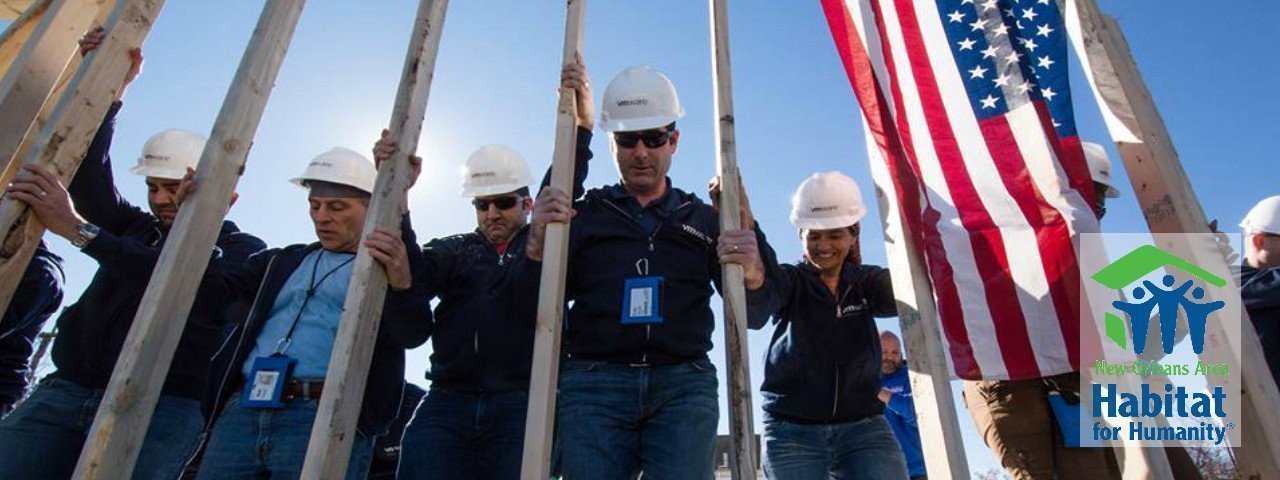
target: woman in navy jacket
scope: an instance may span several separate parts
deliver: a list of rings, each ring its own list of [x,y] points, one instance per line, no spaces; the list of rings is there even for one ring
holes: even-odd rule
[[[907,479],[905,459],[882,412],[883,404],[878,400],[881,351],[875,318],[897,314],[888,271],[880,267],[861,265],[858,247],[859,220],[866,212],[854,180],[836,171],[811,175],[793,196],[792,222],[797,226],[805,254],[798,264],[783,264],[769,275],[766,287],[775,328],[767,355],[763,391],[765,418],[765,473],[772,479]],[[765,327],[762,322],[750,325],[754,330]]]

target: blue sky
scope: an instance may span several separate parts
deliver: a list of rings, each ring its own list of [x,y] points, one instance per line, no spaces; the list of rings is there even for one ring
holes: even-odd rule
[[[1277,193],[1273,140],[1280,137],[1280,125],[1272,119],[1280,104],[1273,92],[1278,72],[1271,21],[1280,11],[1276,2],[1238,1],[1236,15],[1210,14],[1197,2],[1103,1],[1101,7],[1120,21],[1206,212],[1231,228],[1256,200]],[[365,153],[389,118],[416,1],[367,0],[359,2],[313,1],[307,7],[264,116],[239,187],[242,198],[229,217],[273,246],[314,241],[303,190],[286,183],[315,155],[339,144]],[[524,154],[536,172],[549,165],[564,18],[563,2],[515,0],[451,1],[419,154],[425,158],[425,173],[410,196],[414,223],[420,240],[470,230],[475,226],[471,206],[459,196],[459,167],[470,152],[484,143],[506,143]],[[854,99],[817,1],[738,0],[731,4],[731,32],[739,162],[759,220],[783,260],[799,259],[800,248],[788,219],[790,194],[805,177],[816,171],[840,170],[855,177],[869,200],[872,188]],[[129,93],[118,123],[113,151],[119,189],[133,202],[146,204],[143,181],[127,173],[147,137],[167,127],[209,131],[259,12],[260,2],[174,2],[169,2],[145,46],[146,68]],[[680,122],[683,138],[670,175],[677,186],[700,193],[715,167],[707,3],[687,0],[622,1],[594,0],[587,7],[585,57],[598,89],[627,65],[648,64],[668,73],[678,88],[689,117]],[[1103,229],[1112,233],[1146,230],[1121,166],[1116,167],[1123,196],[1112,203]],[[1091,94],[1074,64],[1076,113],[1083,139],[1110,143]],[[68,299],[77,297],[96,266],[59,238],[50,243],[66,258]],[[996,466],[964,412],[960,412],[972,469],[985,470]],[[602,137],[592,142],[597,155],[587,185],[614,183],[618,177]],[[864,260],[884,264],[880,226],[874,221],[864,224]],[[753,384],[758,388],[769,331],[751,334]],[[410,351],[409,379],[422,385],[428,350]],[[717,347],[711,359],[722,364],[723,352]],[[718,345],[724,336],[718,328],[713,338]]]

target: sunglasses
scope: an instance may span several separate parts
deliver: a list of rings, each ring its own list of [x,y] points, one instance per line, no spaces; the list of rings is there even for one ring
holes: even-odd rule
[[[509,196],[496,199],[483,200],[481,199],[473,199],[471,203],[475,207],[477,211],[487,211],[490,205],[494,205],[500,210],[507,210],[513,208],[522,201],[524,197],[517,197]]]
[[[647,148],[658,148],[667,144],[670,140],[672,136],[673,126],[669,126],[663,128],[640,131],[618,132],[613,132],[613,139],[617,146],[623,148],[635,148],[639,142],[643,142]]]

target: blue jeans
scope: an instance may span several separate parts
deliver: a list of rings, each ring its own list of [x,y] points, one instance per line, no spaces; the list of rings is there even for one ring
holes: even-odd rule
[[[824,425],[808,425],[785,422],[772,417],[766,411],[765,424],[765,473],[770,480],[814,480],[825,479],[904,480],[909,478],[904,455],[889,425],[881,414],[855,422]]]
[[[282,479],[299,478],[302,469],[314,420],[318,410],[318,399],[301,399],[289,402],[283,409],[252,409],[239,406],[241,396],[238,391],[231,399],[214,426],[209,445],[204,454],[197,478],[201,480]],[[350,480],[364,479],[372,460],[374,437],[358,433],[354,438],[346,478]]]
[[[401,480],[431,480],[435,479],[478,480],[492,480],[519,479],[528,397],[527,391],[519,391],[483,394],[471,394],[433,387],[419,406],[404,432],[397,478]]]
[[[30,397],[0,423],[0,478],[36,480],[45,479],[69,479],[72,475],[105,390],[88,389],[70,381],[52,378],[40,383]],[[176,480],[198,446],[204,422],[198,401],[174,396],[161,396],[152,417],[132,476],[134,480]]]
[[[561,445],[562,472],[565,480],[633,480],[642,470],[646,478],[669,480],[689,479],[709,480],[714,478],[713,463],[715,440],[719,415],[717,400],[718,381],[714,367],[706,359],[668,366],[634,367],[623,364],[567,359],[561,370],[556,431]]]

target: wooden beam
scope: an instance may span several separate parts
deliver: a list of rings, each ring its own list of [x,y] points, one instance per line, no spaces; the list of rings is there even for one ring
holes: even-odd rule
[[[122,81],[131,63],[127,52],[142,44],[164,0],[127,0],[118,4],[115,9],[99,12],[98,24],[106,26],[108,32],[101,46],[81,59],[80,68],[67,84],[66,93],[59,98],[49,114],[49,120],[34,138],[30,151],[23,156],[22,164],[39,164],[51,170],[64,185],[71,180],[97,129],[111,104],[118,96]],[[22,271],[30,260],[34,247],[23,247],[24,224],[30,216],[27,204],[5,197],[0,204],[0,272]],[[6,277],[0,280],[0,308],[6,308],[17,282]]]
[[[175,351],[186,323],[230,200],[303,7],[303,0],[271,0],[266,4],[236,72],[200,160],[195,178],[201,187],[184,202],[169,233],[145,292],[78,462],[74,477],[83,480],[108,480],[130,478]],[[122,16],[127,18],[154,17],[162,2],[133,1]],[[128,59],[126,47],[99,51],[111,58]],[[107,27],[108,39],[121,33],[119,27]],[[106,77],[117,85],[125,72]],[[145,4],[152,7],[145,11],[137,9]],[[102,114],[92,117],[101,121]]]
[[[21,17],[25,13],[30,11],[33,5],[38,5],[45,0],[0,0],[0,20],[13,20]]]
[[[530,388],[522,461],[521,480],[544,480],[549,477],[553,436],[556,416],[556,401],[563,322],[566,274],[568,257],[569,223],[550,223],[546,228],[543,249],[543,267],[541,271]],[[575,161],[577,104],[574,90],[561,87],[559,91],[550,187],[572,193]],[[582,51],[586,0],[567,0],[566,24],[561,66],[571,65]]]
[[[1191,246],[1184,233],[1208,234],[1208,220],[1187,176],[1165,125],[1120,28],[1114,18],[1101,13],[1094,0],[1072,0],[1067,6],[1070,27],[1076,31],[1076,50],[1090,65],[1090,80],[1106,117],[1118,119],[1108,125],[1145,218],[1158,246],[1195,264],[1203,266],[1223,264],[1222,256]],[[1280,392],[1265,368],[1242,368],[1243,391],[1241,421],[1242,446],[1236,449],[1239,475],[1244,478],[1269,478],[1280,471],[1280,418],[1274,414],[1280,410]],[[1265,365],[1260,343],[1247,314],[1240,321],[1240,345],[1232,345],[1244,365]],[[1224,325],[1213,316],[1207,326],[1206,337],[1233,338],[1224,333]]]
[[[5,75],[10,66],[40,23],[52,0],[40,0],[16,17],[0,34],[0,75]]]
[[[347,468],[382,314],[387,287],[385,271],[376,262],[362,242],[357,253],[340,323],[329,364],[325,392],[320,399],[300,479],[315,480],[344,478]],[[448,0],[420,0],[389,128],[399,148],[391,159],[381,162],[361,238],[367,237],[375,227],[397,229],[406,207],[406,194],[411,182],[410,158],[417,149],[431,87]]]
[[[891,272],[899,322],[908,359],[909,376],[925,462],[930,479],[963,480],[971,477],[969,470],[956,407],[958,403],[951,386],[951,369],[943,342],[940,319],[933,295],[933,288],[914,241],[903,228],[906,212],[901,212],[895,187],[881,151],[888,146],[877,145],[864,120],[864,128],[870,168],[876,187],[876,198],[884,232],[888,267]]]
[[[77,40],[93,26],[101,11],[111,11],[115,5],[115,0],[84,1],[80,0],[54,0],[48,7],[0,80],[0,110],[6,113],[0,117],[0,162],[10,163],[18,161],[15,152],[41,108],[51,96],[58,79],[77,55]]]
[[[729,427],[729,469],[734,480],[755,480],[757,469],[752,401],[752,388],[749,365],[746,295],[743,266],[739,264],[723,264],[721,285],[724,308],[727,397],[730,418]],[[732,75],[729,37],[728,0],[710,0],[712,67],[714,80],[717,156],[717,172],[721,184],[719,217],[721,232],[753,227],[741,224],[742,187],[736,153],[735,121],[732,92]]]

